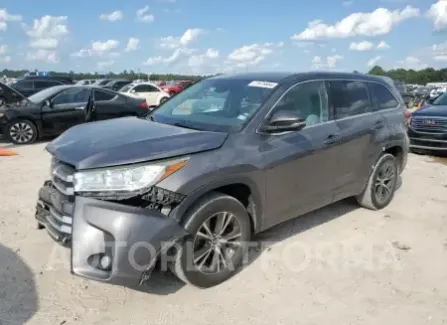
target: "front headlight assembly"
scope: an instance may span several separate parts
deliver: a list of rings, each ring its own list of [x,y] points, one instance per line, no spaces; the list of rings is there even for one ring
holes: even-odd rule
[[[150,163],[91,170],[77,172],[74,176],[74,192],[105,192],[109,191],[118,192],[132,192],[151,187],[182,168],[188,164],[189,157],[179,159],[162,161]]]

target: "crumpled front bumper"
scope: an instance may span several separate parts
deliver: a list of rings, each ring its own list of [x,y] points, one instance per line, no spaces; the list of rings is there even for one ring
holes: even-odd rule
[[[134,286],[142,284],[148,277],[155,264],[160,253],[187,235],[186,231],[175,221],[155,210],[148,210],[84,197],[76,196],[74,204],[74,214],[72,220],[72,230],[70,246],[71,250],[71,272],[76,275],[112,284],[127,286]],[[51,187],[45,185],[39,192],[40,199],[51,191]],[[44,218],[41,211],[39,222],[45,226]]]

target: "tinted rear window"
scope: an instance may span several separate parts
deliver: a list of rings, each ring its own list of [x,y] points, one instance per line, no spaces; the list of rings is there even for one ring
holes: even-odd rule
[[[328,91],[331,104],[334,110],[335,118],[339,119],[366,113],[371,111],[370,103],[368,93],[368,89],[365,83],[361,81],[328,81]]]
[[[369,88],[370,90],[371,100],[374,110],[379,110],[393,108],[398,107],[399,103],[390,91],[384,86],[378,83],[368,83]]]

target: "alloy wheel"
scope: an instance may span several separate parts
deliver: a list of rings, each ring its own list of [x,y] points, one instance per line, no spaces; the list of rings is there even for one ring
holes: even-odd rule
[[[193,244],[193,262],[195,267],[201,272],[211,274],[219,273],[225,270],[230,266],[231,260],[237,250],[241,245],[241,241],[242,233],[240,225],[236,217],[232,214],[228,212],[220,212],[207,219],[199,228],[195,236]]]
[[[22,122],[17,122],[19,123],[13,124],[10,128],[10,136],[15,142],[20,143],[26,143],[30,141],[33,137],[34,136],[34,132],[30,125],[28,123]]]
[[[377,201],[382,204],[388,200],[393,194],[396,177],[396,172],[395,167],[391,161],[386,161],[380,168],[377,175],[375,183],[374,191]]]

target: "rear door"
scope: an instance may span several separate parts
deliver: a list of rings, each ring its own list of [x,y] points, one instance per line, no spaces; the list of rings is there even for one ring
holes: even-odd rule
[[[337,175],[335,182],[335,201],[357,194],[362,191],[366,183],[371,168],[376,156],[377,133],[385,127],[384,121],[380,114],[372,110],[368,88],[367,84],[360,80],[329,80],[327,83],[328,87],[329,101],[331,107],[334,112],[334,116],[336,123],[340,130],[340,135],[333,141],[336,141],[340,150]]]
[[[133,90],[134,91],[133,93],[139,97],[145,98],[148,105],[149,106],[156,106],[158,103],[158,96],[161,92],[157,88],[151,85],[147,84],[142,84],[135,86]]]
[[[105,89],[96,89],[93,91],[94,95],[93,99],[92,116],[92,120],[104,120],[118,117],[122,116],[123,110],[122,100],[118,100],[118,94],[114,92],[109,91]]]
[[[68,129],[73,126],[86,122],[86,114],[89,103],[89,98],[91,94],[91,89],[80,87],[74,87],[63,91],[50,100],[51,106],[44,106],[42,109],[42,118],[45,129],[54,131],[51,133],[60,133]]]

